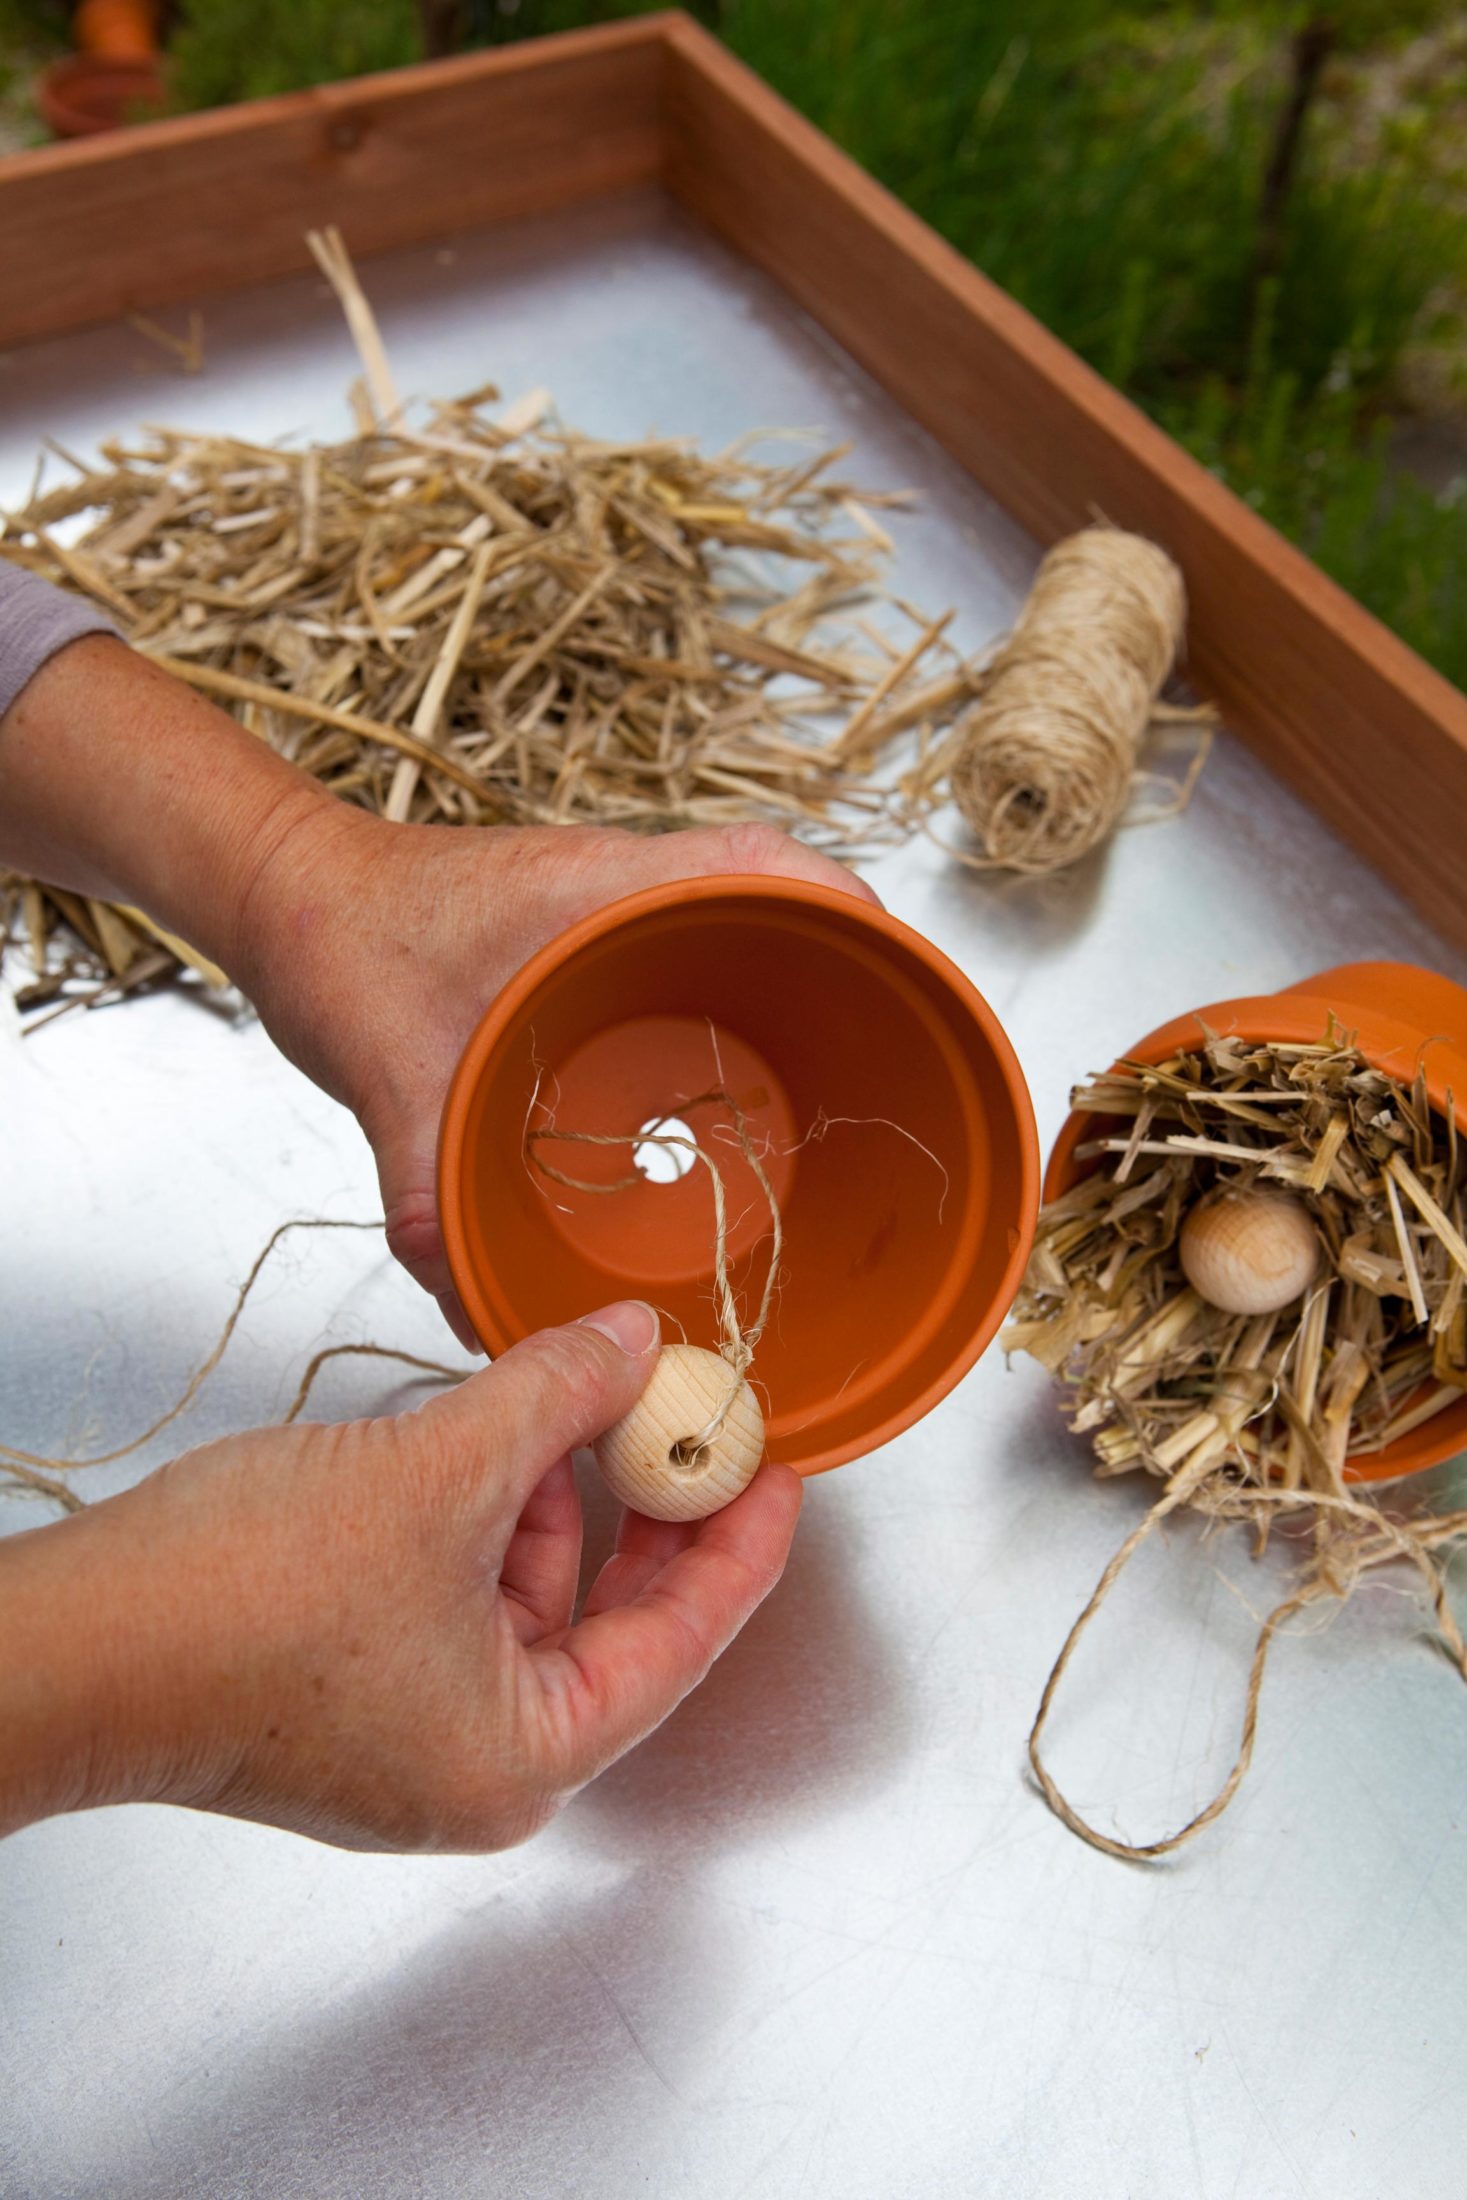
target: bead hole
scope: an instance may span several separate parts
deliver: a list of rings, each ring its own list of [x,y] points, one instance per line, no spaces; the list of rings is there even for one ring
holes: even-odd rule
[[[709,1455],[709,1446],[705,1443],[698,1443],[694,1437],[677,1440],[671,1448],[669,1456],[674,1466],[685,1472],[695,1471],[704,1465]]]

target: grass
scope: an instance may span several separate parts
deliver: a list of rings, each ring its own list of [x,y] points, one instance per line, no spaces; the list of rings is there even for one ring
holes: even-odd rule
[[[802,6],[808,34],[795,49],[782,0],[733,0],[726,29],[736,47],[903,197],[1458,684],[1467,687],[1467,506],[1389,468],[1385,446],[1409,361],[1425,341],[1450,363],[1459,337],[1449,292],[1467,277],[1467,206],[1428,129],[1401,137],[1389,112],[1363,150],[1351,136],[1371,63],[1400,49],[1404,31],[1356,18],[1309,121],[1273,267],[1263,267],[1258,206],[1286,86],[1292,11],[1273,5],[1211,9],[1073,4],[984,9],[930,2],[913,12],[890,0]],[[1467,90],[1467,47],[1438,97],[1446,105]]]
[[[1156,0],[1124,7],[1110,0],[740,0],[706,0],[698,10],[745,59],[1453,679],[1467,688],[1467,594],[1453,583],[1467,568],[1467,502],[1433,492],[1389,464],[1389,431],[1426,369],[1434,407],[1457,403],[1467,261],[1467,63],[1467,27],[1443,0],[1335,0],[1335,44],[1304,127],[1290,190],[1272,229],[1259,220],[1266,171],[1290,81],[1290,42],[1303,14],[1286,0]],[[419,50],[413,0],[190,0],[173,41],[180,101],[203,106],[392,64]],[[645,11],[616,0],[466,0],[471,36],[484,43]],[[0,0],[2,18],[41,0]]]
[[[180,101],[190,107],[212,107],[402,65],[421,57],[415,10],[397,0],[268,0],[220,5],[204,0],[188,10],[170,40]]]

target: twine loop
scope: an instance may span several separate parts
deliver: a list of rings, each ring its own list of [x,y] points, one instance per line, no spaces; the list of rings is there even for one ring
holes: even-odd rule
[[[1222,1815],[1241,1786],[1251,1763],[1267,1660],[1275,1636],[1296,1614],[1325,1599],[1347,1602],[1365,1572],[1403,1558],[1421,1575],[1435,1613],[1447,1656],[1467,1682],[1467,1643],[1448,1602],[1446,1579],[1434,1551],[1467,1533],[1467,1513],[1426,1516],[1415,1522],[1393,1520],[1377,1504],[1348,1494],[1345,1490],[1271,1489],[1241,1484],[1205,1452],[1187,1461],[1107,1564],[1083,1610],[1075,1620],[1049,1673],[1028,1740],[1029,1767],[1049,1807],[1068,1829],[1098,1851],[1128,1862],[1152,1862],[1184,1846]],[[1186,1506],[1218,1520],[1251,1521],[1263,1532],[1269,1520],[1285,1510],[1316,1510],[1315,1554],[1301,1581],[1264,1619],[1256,1636],[1245,1695],[1239,1740],[1232,1764],[1213,1798],[1172,1834],[1144,1843],[1132,1843],[1107,1835],[1084,1818],[1063,1793],[1042,1758],[1039,1744],[1061,1681],[1080,1640],[1136,1552],[1170,1514]]]

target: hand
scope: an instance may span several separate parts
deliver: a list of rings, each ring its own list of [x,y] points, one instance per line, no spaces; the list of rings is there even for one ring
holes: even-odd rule
[[[639,1396],[656,1354],[657,1317],[635,1302],[529,1338],[453,1392],[394,1420],[260,1431],[204,1447],[74,1518],[0,1544],[0,1833],[57,1810],[133,1800],[167,1801],[251,1818],[355,1849],[476,1851],[512,1845],[546,1822],[562,1801],[666,1718],[778,1580],[798,1515],[802,1485],[790,1469],[767,1465],[732,1506],[704,1522],[676,1527],[630,1516],[573,1625],[582,1524],[569,1453],[609,1427]]]
[[[42,668],[0,721],[0,862],[87,895],[136,903],[220,964],[244,987],[285,1054],[357,1115],[376,1153],[390,1240],[400,1260],[440,1302],[463,1344],[476,1343],[453,1294],[437,1224],[434,1171],[438,1119],[456,1060],[476,1023],[507,978],[542,944],[591,911],[642,888],[680,878],[755,872],[809,879],[876,900],[854,874],[763,824],[644,837],[610,829],[421,827],[390,824],[342,804],[226,716],[118,641],[92,636],[72,643]]]
[[[476,1023],[506,980],[548,939],[610,901],[669,879],[751,872],[808,878],[876,900],[854,874],[770,828],[757,825],[644,837],[606,828],[452,828],[391,825],[333,805],[333,814],[283,842],[256,880],[243,926],[246,986],[281,1051],[357,1115],[377,1157],[390,1246],[412,1275],[437,1298],[461,1342],[472,1348],[476,1341],[453,1292],[439,1230],[435,1191],[435,1155],[439,1119],[455,1064]]]

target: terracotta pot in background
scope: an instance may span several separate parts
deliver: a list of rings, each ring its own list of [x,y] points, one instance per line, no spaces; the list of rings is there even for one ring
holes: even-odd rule
[[[1442,1115],[1452,1112],[1460,1130],[1467,1132],[1467,989],[1436,973],[1397,962],[1364,962],[1335,967],[1269,996],[1247,997],[1210,1004],[1170,1021],[1127,1050],[1124,1059],[1149,1065],[1202,1043],[1206,1030],[1248,1042],[1317,1044],[1331,1015],[1355,1038],[1360,1052],[1375,1068],[1409,1088],[1422,1063],[1432,1106]],[[1467,1396],[1379,1452],[1351,1459],[1346,1478],[1364,1481],[1386,1480],[1434,1466],[1467,1448]],[[1045,1173],[1044,1199],[1056,1198],[1084,1173],[1075,1149],[1096,1134],[1096,1116],[1072,1112],[1058,1136]]]
[[[623,1295],[651,1300],[698,1345],[718,1342],[711,1300],[714,1230],[710,1183],[700,1163],[675,1183],[642,1182],[608,1195],[569,1190],[531,1171],[523,1147],[537,1090],[562,1128],[618,1134],[676,1117],[718,1156],[728,1195],[730,1269],[742,1306],[758,1298],[769,1250],[768,1208],[720,1110],[678,1105],[721,1082],[743,1109],[781,1205],[786,1239],[777,1307],[757,1351],[753,1377],[766,1395],[769,1453],[808,1474],[836,1466],[882,1444],[926,1414],[976,1360],[1004,1317],[1024,1270],[1038,1211],[1038,1149],[1027,1088],[1002,1026],[962,973],[918,934],[854,896],[810,884],[756,877],[682,882],[632,897],[592,916],[541,951],[507,986],[473,1036],[452,1083],[439,1142],[439,1206],[454,1284],[490,1352]],[[538,1149],[553,1166],[584,1181],[608,1184],[633,1172],[629,1149],[562,1144]],[[806,1137],[823,1115],[870,1119]]]
[[[149,60],[157,55],[159,44],[160,9],[155,0],[82,0],[73,17],[73,34],[79,52],[126,60]]]
[[[69,55],[49,65],[38,80],[36,94],[38,109],[54,137],[69,139],[98,134],[127,124],[139,112],[162,108],[165,100],[165,84],[158,62],[88,53]]]

